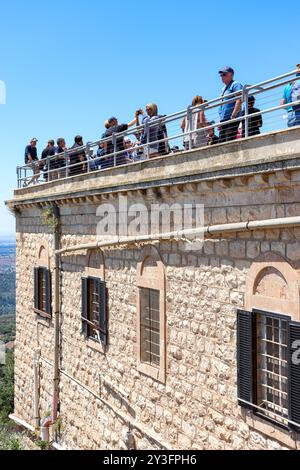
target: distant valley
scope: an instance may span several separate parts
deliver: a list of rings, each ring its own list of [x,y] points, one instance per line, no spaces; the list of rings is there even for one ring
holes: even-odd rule
[[[15,269],[16,251],[15,242],[8,240],[0,240],[0,339],[9,345],[14,340],[15,332],[15,311],[16,301],[15,296],[16,274]]]

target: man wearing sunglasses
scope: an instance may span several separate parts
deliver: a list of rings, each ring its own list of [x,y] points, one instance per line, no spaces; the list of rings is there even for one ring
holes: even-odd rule
[[[224,87],[222,93],[224,99],[219,109],[220,122],[227,123],[219,127],[220,134],[219,137],[219,143],[227,142],[233,140],[237,139],[237,133],[239,125],[239,121],[230,121],[240,116],[240,113],[242,105],[242,97],[237,97],[237,99],[234,97],[226,97],[226,96],[240,91],[242,95],[243,85],[234,79],[234,70],[230,67],[226,66],[221,70],[219,71]]]

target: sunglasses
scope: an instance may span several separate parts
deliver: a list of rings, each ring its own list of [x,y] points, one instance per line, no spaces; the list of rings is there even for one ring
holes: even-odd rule
[[[228,75],[228,72],[224,72],[220,74],[222,77]]]

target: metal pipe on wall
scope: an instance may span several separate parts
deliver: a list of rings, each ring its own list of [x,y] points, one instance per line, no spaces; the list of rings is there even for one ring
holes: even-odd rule
[[[188,236],[195,236],[198,234],[204,235],[205,234],[212,235],[217,234],[257,230],[291,227],[300,225],[300,216],[283,218],[259,220],[227,224],[215,225],[171,232],[129,237],[121,237],[117,239],[109,241],[102,241],[86,244],[81,244],[55,251],[57,255],[83,250],[110,247],[117,247],[132,243],[137,243],[155,241],[161,241],[173,239],[178,240]]]
[[[57,420],[59,408],[59,374],[60,352],[60,256],[58,252],[60,245],[60,213],[58,205],[53,205],[53,216],[55,219],[55,225],[53,245],[54,257],[54,303],[53,301],[54,309],[54,362],[53,385],[53,410],[52,417],[53,423]]]

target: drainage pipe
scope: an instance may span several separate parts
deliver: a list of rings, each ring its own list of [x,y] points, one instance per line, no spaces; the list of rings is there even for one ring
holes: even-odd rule
[[[39,394],[40,384],[40,364],[41,350],[39,347],[34,353],[33,363],[34,381],[34,416],[35,426],[36,430],[38,430],[40,426],[40,419],[39,406],[40,398]]]
[[[212,235],[226,233],[250,231],[258,230],[294,227],[300,225],[300,216],[292,217],[260,220],[218,225],[214,225],[164,233],[126,237],[121,237],[113,240],[103,241],[99,241],[92,243],[75,245],[73,246],[57,250],[55,255],[62,255],[66,253],[91,249],[111,247],[116,247],[129,244],[173,239],[175,240],[179,240],[189,236],[204,235]]]
[[[54,362],[53,385],[53,409],[52,418],[54,424],[57,420],[59,409],[59,373],[60,351],[60,257],[58,253],[60,245],[60,212],[58,206],[54,204],[53,209],[53,217],[55,221],[54,238],[53,242],[54,254],[54,317]]]

